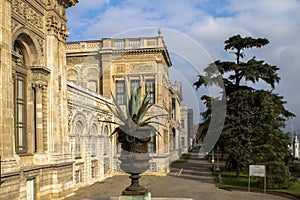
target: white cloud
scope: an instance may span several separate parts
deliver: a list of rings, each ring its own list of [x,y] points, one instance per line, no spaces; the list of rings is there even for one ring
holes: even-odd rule
[[[118,3],[107,0],[91,0],[85,1],[81,0],[77,6],[70,8],[68,12],[69,26],[71,29],[71,40],[99,39],[103,37],[111,37],[116,34],[133,28],[154,27],[169,28],[185,34],[193,38],[205,48],[214,60],[219,59],[234,59],[233,56],[224,51],[224,41],[234,34],[241,34],[242,36],[263,37],[269,39],[270,44],[260,49],[251,50],[246,52],[248,59],[254,55],[270,64],[279,66],[281,69],[279,72],[282,79],[277,91],[283,94],[288,103],[288,108],[297,115],[298,125],[300,130],[300,110],[299,106],[300,98],[300,93],[296,92],[297,88],[300,84],[300,77],[298,79],[300,58],[299,54],[300,50],[300,1],[296,0],[221,0],[217,1],[201,0],[175,0],[171,1],[153,0],[125,0]],[[149,29],[150,33],[154,33],[156,35],[155,31]],[[180,45],[180,40],[177,45]]]
[[[172,1],[172,7],[169,1],[154,1],[144,0],[140,1],[134,0],[125,0],[116,5],[104,4],[108,2],[103,1],[101,5],[106,5],[104,10],[101,12],[94,12],[94,18],[85,17],[81,14],[85,14],[89,11],[86,5],[83,6],[84,2],[79,2],[77,6],[68,10],[68,16],[73,22],[68,25],[80,32],[84,38],[99,37],[99,35],[103,35],[107,37],[129,29],[152,26],[174,28],[180,28],[180,30],[188,29],[190,24],[199,20],[206,14],[192,5],[194,1],[186,1],[176,0]],[[71,31],[71,37],[79,32]],[[76,13],[79,9],[79,14]],[[90,14],[86,15],[90,16]]]

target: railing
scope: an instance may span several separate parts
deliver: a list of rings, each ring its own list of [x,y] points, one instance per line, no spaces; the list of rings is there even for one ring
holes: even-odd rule
[[[128,46],[131,47],[140,47],[141,45],[141,41],[139,40],[129,40],[128,42]]]
[[[73,51],[96,51],[100,49],[101,45],[101,41],[88,41],[86,42],[74,42],[68,43],[67,42],[66,49],[68,52]]]
[[[164,44],[162,37],[145,37],[143,38],[133,38],[117,39],[105,38],[101,40],[97,41],[75,42],[73,42],[67,43],[66,48],[67,52],[74,52],[91,51],[95,51],[107,49],[127,49],[148,48],[156,48],[165,47]]]
[[[120,40],[120,42],[118,39],[117,41],[113,41],[113,47],[118,48],[124,48],[125,46],[125,41]]]
[[[113,39],[107,38],[103,39],[102,44],[102,50],[107,49],[128,49],[147,48],[155,48],[164,47],[164,43],[161,37],[150,37],[148,38],[133,38],[117,39]]]

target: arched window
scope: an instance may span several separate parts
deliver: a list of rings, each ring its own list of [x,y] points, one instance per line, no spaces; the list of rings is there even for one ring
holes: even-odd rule
[[[72,82],[77,83],[78,75],[77,71],[73,69],[68,69],[67,72],[67,80]]]
[[[106,125],[104,128],[104,155],[107,155],[108,153],[108,148],[109,146],[108,141],[109,143],[108,136],[108,128]]]
[[[97,92],[97,83],[98,85],[97,81],[93,80],[88,80],[87,83],[87,89],[88,89],[94,92]]]
[[[14,44],[14,50],[12,55],[13,67],[14,89],[14,104],[15,110],[14,108],[15,114],[15,140],[16,152],[19,153],[23,153],[27,152],[27,135],[26,131],[27,127],[26,118],[27,109],[26,108],[27,102],[26,104],[26,99],[27,93],[26,95],[27,73],[24,57],[24,52],[25,48],[23,46],[21,42],[17,41]]]
[[[94,156],[92,157],[96,156],[96,141],[97,127],[94,123],[91,128],[91,132],[90,130],[91,136],[91,144],[90,142],[91,146],[91,156]]]
[[[83,129],[83,125],[81,121],[77,121],[75,125],[75,158],[77,159],[81,158],[81,137],[80,137],[82,133]]]
[[[91,91],[95,92],[95,93],[99,92],[99,73],[100,73],[98,68],[94,66],[84,66],[84,69],[82,73],[83,83],[84,81],[83,86],[85,87]]]

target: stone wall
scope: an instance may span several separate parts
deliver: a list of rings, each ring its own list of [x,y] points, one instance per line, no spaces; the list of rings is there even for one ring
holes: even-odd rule
[[[67,34],[65,10],[79,1],[76,0],[1,0],[0,5],[0,93],[0,107],[3,111],[0,115],[0,136],[1,176],[0,199],[27,199],[29,195],[39,199],[51,199],[60,198],[64,195],[71,192],[73,188],[73,163],[69,146],[67,134],[68,120],[66,94],[67,88],[65,66],[66,61],[65,52],[65,46]]]
[[[115,145],[115,137],[109,137],[115,127],[112,124],[101,121],[113,121],[114,118],[106,105],[111,103],[109,100],[94,92],[70,82],[68,84],[67,96],[68,100],[68,135],[70,142],[71,154],[74,161],[74,187],[77,188],[84,186],[111,176],[114,172],[113,161],[116,148]]]

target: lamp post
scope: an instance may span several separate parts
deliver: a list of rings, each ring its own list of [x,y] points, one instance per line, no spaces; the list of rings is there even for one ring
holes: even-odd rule
[[[212,154],[212,163],[213,169],[215,169],[214,160],[214,149],[213,147]]]
[[[220,170],[219,165],[219,150],[217,145],[217,164],[216,171],[219,171]]]

